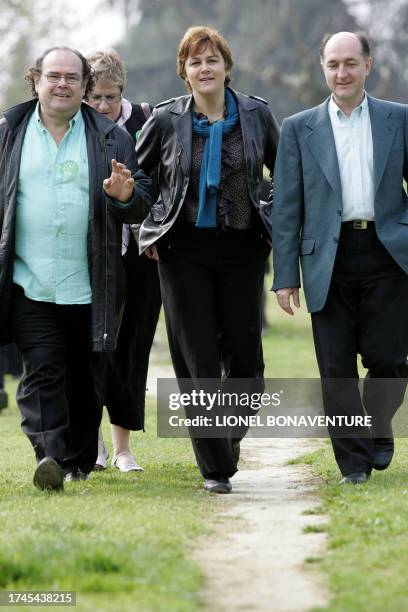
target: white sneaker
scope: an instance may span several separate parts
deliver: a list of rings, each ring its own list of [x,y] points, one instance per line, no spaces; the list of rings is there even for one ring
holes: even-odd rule
[[[145,470],[137,463],[135,458],[129,450],[126,450],[114,455],[112,459],[112,466],[118,469],[122,472],[138,471],[142,472]]]
[[[103,440],[98,439],[98,454],[94,468],[95,471],[101,471],[107,469],[108,465],[107,460],[109,456],[109,452]]]

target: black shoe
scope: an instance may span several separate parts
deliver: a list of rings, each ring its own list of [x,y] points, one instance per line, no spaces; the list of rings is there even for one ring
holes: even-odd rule
[[[364,472],[356,472],[345,476],[340,480],[339,484],[354,484],[354,485],[366,483],[370,476],[368,473]]]
[[[69,472],[67,472],[64,476],[64,482],[81,481],[85,481],[89,479],[89,474],[84,472],[80,469],[76,469]]]
[[[0,410],[7,407],[8,405],[8,395],[6,391],[2,388],[1,390],[0,388]]]
[[[394,440],[391,436],[391,438],[374,438],[374,456],[373,465],[374,469],[379,470],[385,470],[390,464],[392,460],[394,452]]]
[[[46,456],[38,464],[33,477],[33,482],[36,487],[42,490],[63,490],[63,472],[57,461],[54,458]]]
[[[224,476],[217,476],[216,478],[210,479],[205,479],[204,488],[206,491],[214,493],[227,494],[232,491],[232,486],[230,481],[228,477]]]

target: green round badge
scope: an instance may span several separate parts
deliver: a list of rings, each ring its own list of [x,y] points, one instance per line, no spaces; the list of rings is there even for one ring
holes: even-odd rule
[[[77,176],[78,172],[78,164],[73,160],[68,160],[60,164],[60,172],[64,178],[74,178]]]
[[[135,136],[136,142],[139,138],[142,130],[141,129],[139,130],[135,133]]]

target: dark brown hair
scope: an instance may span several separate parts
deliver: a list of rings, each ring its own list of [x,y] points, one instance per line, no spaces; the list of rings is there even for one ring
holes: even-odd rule
[[[56,46],[45,50],[41,56],[37,58],[34,65],[27,70],[24,78],[30,85],[33,98],[39,98],[35,88],[35,78],[41,75],[43,62],[46,56],[53,51],[60,50],[72,52],[74,54],[80,59],[82,66],[82,82],[86,84],[84,99],[87,100],[90,93],[94,86],[95,79],[92,68],[86,59],[78,50],[65,46]]]

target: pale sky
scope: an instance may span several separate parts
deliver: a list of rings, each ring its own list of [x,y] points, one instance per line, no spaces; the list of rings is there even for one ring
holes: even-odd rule
[[[113,46],[120,41],[124,34],[125,30],[125,23],[120,11],[107,9],[103,11],[99,8],[100,0],[56,0],[54,5],[59,11],[64,10],[66,17],[66,31],[63,43],[73,47],[77,48],[86,55],[90,52],[98,49]],[[61,44],[61,40],[56,40],[51,36],[50,44]],[[60,39],[60,34],[56,34]]]

